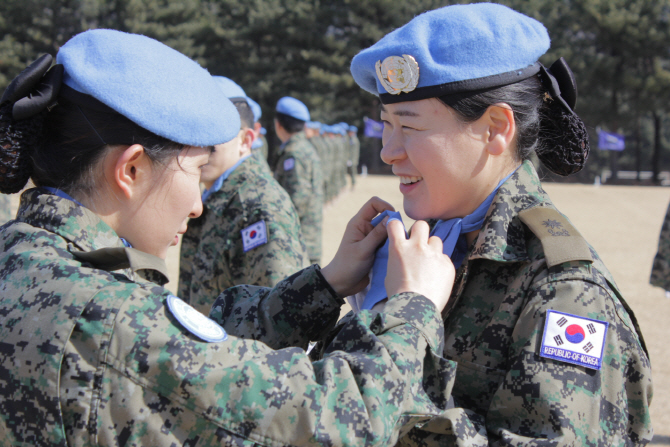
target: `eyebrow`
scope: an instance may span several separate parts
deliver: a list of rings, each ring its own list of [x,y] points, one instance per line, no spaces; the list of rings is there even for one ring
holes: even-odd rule
[[[407,117],[420,117],[420,115],[414,112],[407,110],[398,110],[392,113],[396,116]],[[382,103],[380,107],[381,112],[390,113],[386,109]]]

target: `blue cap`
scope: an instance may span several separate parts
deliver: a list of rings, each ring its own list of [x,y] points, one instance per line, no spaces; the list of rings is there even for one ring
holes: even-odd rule
[[[208,146],[228,142],[238,134],[240,126],[239,114],[217,85],[211,75],[199,65],[184,55],[153,39],[144,36],[112,30],[98,29],[84,32],[72,38],[61,47],[57,56],[57,63],[64,65],[64,84],[79,92],[90,96],[147,130],[177,143],[192,146]]]
[[[220,76],[213,76],[213,78],[219,87],[224,93],[226,97],[232,100],[235,99],[239,100],[243,99],[248,101],[246,94],[242,88],[236,83],[230,79],[226,77]]]
[[[262,135],[266,135],[267,133],[267,132],[266,128],[262,127],[261,128],[259,132]]]
[[[320,122],[314,121],[308,121],[305,125],[307,128],[312,129],[320,129],[322,126]]]
[[[361,88],[380,97],[382,103],[391,103],[417,100],[515,83],[537,74],[540,70],[539,57],[549,49],[550,41],[546,28],[539,22],[502,5],[487,3],[448,6],[421,14],[405,25],[388,34],[372,46],[361,51],[352,59],[351,70],[354,79]]]
[[[356,126],[352,125],[350,127],[349,125],[348,131],[351,132],[357,132],[358,130],[358,128]]]
[[[258,122],[262,116],[262,110],[259,104],[251,98],[247,97],[247,101],[250,107],[251,107],[255,122]]]
[[[302,121],[310,121],[310,116],[309,111],[306,105],[297,99],[292,97],[287,96],[280,99],[277,103],[276,108],[276,112],[281,113]]]

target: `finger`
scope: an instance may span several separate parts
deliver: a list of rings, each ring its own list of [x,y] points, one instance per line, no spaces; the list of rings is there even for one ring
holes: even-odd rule
[[[370,225],[371,229],[360,242],[361,250],[363,252],[374,251],[383,243],[387,236],[387,230],[385,225],[381,224],[374,227]],[[389,218],[386,218],[381,222],[383,223]]]
[[[428,223],[420,220],[415,222],[411,229],[411,235],[410,239],[414,241],[427,242],[429,238],[430,229]]]
[[[366,221],[371,221],[374,217],[383,212],[388,210],[391,211],[395,211],[394,207],[389,203],[383,200],[378,197],[374,196],[366,202],[363,206],[359,211],[355,217],[360,218]]]
[[[398,220],[392,220],[386,224],[386,228],[389,239],[390,246],[398,245],[401,241],[405,241],[406,239],[404,225]]]
[[[441,253],[443,250],[443,241],[437,236],[430,236],[428,240],[428,245],[433,248],[440,251]]]

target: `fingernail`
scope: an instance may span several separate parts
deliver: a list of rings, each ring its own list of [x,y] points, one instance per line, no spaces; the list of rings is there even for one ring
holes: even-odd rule
[[[384,225],[385,228],[387,225],[387,223],[389,219],[388,215],[387,217],[386,217],[382,220],[382,224]]]

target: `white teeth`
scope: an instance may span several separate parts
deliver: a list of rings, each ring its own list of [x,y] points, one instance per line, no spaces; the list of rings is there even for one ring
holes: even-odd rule
[[[400,179],[401,183],[406,184],[410,184],[415,183],[423,179],[423,178],[419,176],[415,177],[414,176],[410,177],[404,176],[400,176]]]

